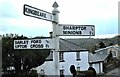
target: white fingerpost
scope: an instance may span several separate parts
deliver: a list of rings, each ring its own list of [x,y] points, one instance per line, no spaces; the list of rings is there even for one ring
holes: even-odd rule
[[[58,26],[59,22],[59,12],[57,8],[58,8],[58,5],[55,1],[52,7],[54,8],[52,12],[53,18],[52,24],[53,26],[53,36],[55,49],[55,52],[53,52],[54,57],[55,71],[55,75],[58,75],[56,76],[60,75],[59,66],[59,36],[57,36],[59,31],[59,24]]]

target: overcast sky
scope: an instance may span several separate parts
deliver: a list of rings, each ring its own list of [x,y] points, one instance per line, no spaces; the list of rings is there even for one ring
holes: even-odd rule
[[[118,3],[120,0],[0,0],[0,34],[11,33],[16,33],[20,35],[22,34],[28,36],[33,36],[31,37],[38,36],[49,36],[49,32],[52,31],[52,23],[48,21],[27,16],[26,17],[23,13],[23,5],[26,4],[37,8],[43,10],[50,12],[52,12],[53,8],[52,6],[55,1],[57,2],[59,6],[58,9],[60,11],[59,16],[59,24],[65,24],[84,25],[95,25],[95,34],[96,36],[103,35],[108,35],[118,34]]]

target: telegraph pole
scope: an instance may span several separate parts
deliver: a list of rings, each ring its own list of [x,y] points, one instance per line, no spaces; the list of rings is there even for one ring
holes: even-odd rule
[[[59,24],[58,26],[59,22],[59,12],[57,8],[59,7],[57,3],[55,1],[52,7],[54,8],[52,12],[53,18],[52,24],[53,26],[53,36],[55,48],[55,51],[53,52],[54,58],[55,69],[55,73],[56,75],[60,75],[59,68],[59,35],[58,37],[59,29]]]

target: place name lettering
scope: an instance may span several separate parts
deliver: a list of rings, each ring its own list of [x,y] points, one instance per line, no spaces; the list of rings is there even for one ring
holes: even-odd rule
[[[18,40],[14,42],[16,43],[14,44],[28,44],[28,40]]]
[[[37,10],[32,9],[25,7],[25,12],[26,12],[33,15],[39,16],[45,18],[46,18],[46,13],[41,12]]]
[[[49,41],[45,39],[46,40],[42,39],[32,39],[30,40],[14,40],[14,49],[38,49],[49,48],[50,46],[49,45]]]
[[[42,44],[34,44],[30,45],[30,48],[44,48],[44,45]]]
[[[86,30],[86,26],[63,26],[63,30]]]
[[[64,36],[65,35],[68,34],[68,35],[72,34],[73,35],[78,34],[76,35],[81,35],[83,33],[80,31],[63,31]]]
[[[15,45],[15,48],[21,48],[19,49],[23,48],[23,49],[27,48],[27,45],[21,45],[17,44],[19,45]]]
[[[42,43],[41,39],[34,39],[30,41],[32,42],[30,43]]]

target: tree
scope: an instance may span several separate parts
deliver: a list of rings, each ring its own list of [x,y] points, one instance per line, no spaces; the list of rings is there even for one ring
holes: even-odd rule
[[[112,52],[113,51],[110,51],[108,57],[108,62],[111,61],[112,57],[113,57]]]
[[[109,43],[109,46],[115,45],[113,43]]]
[[[106,47],[104,43],[102,42],[99,43],[99,48],[105,48]]]
[[[94,54],[96,52],[94,51],[98,49],[98,45],[97,44],[92,47],[91,48],[91,52]]]
[[[36,50],[38,49],[34,50],[26,49],[27,50],[23,49],[25,50],[21,49],[23,50],[14,49],[14,40],[21,39],[28,39],[28,38],[22,35],[23,36],[12,37],[6,36],[8,37],[3,37],[2,40],[2,66],[3,72],[8,74],[9,73],[14,75],[14,77],[22,77],[20,76],[26,77],[28,76],[31,69],[38,66],[42,65],[45,61],[46,57],[48,57],[50,53],[50,50]],[[15,71],[14,69],[14,72],[7,72],[9,67],[14,67]]]

